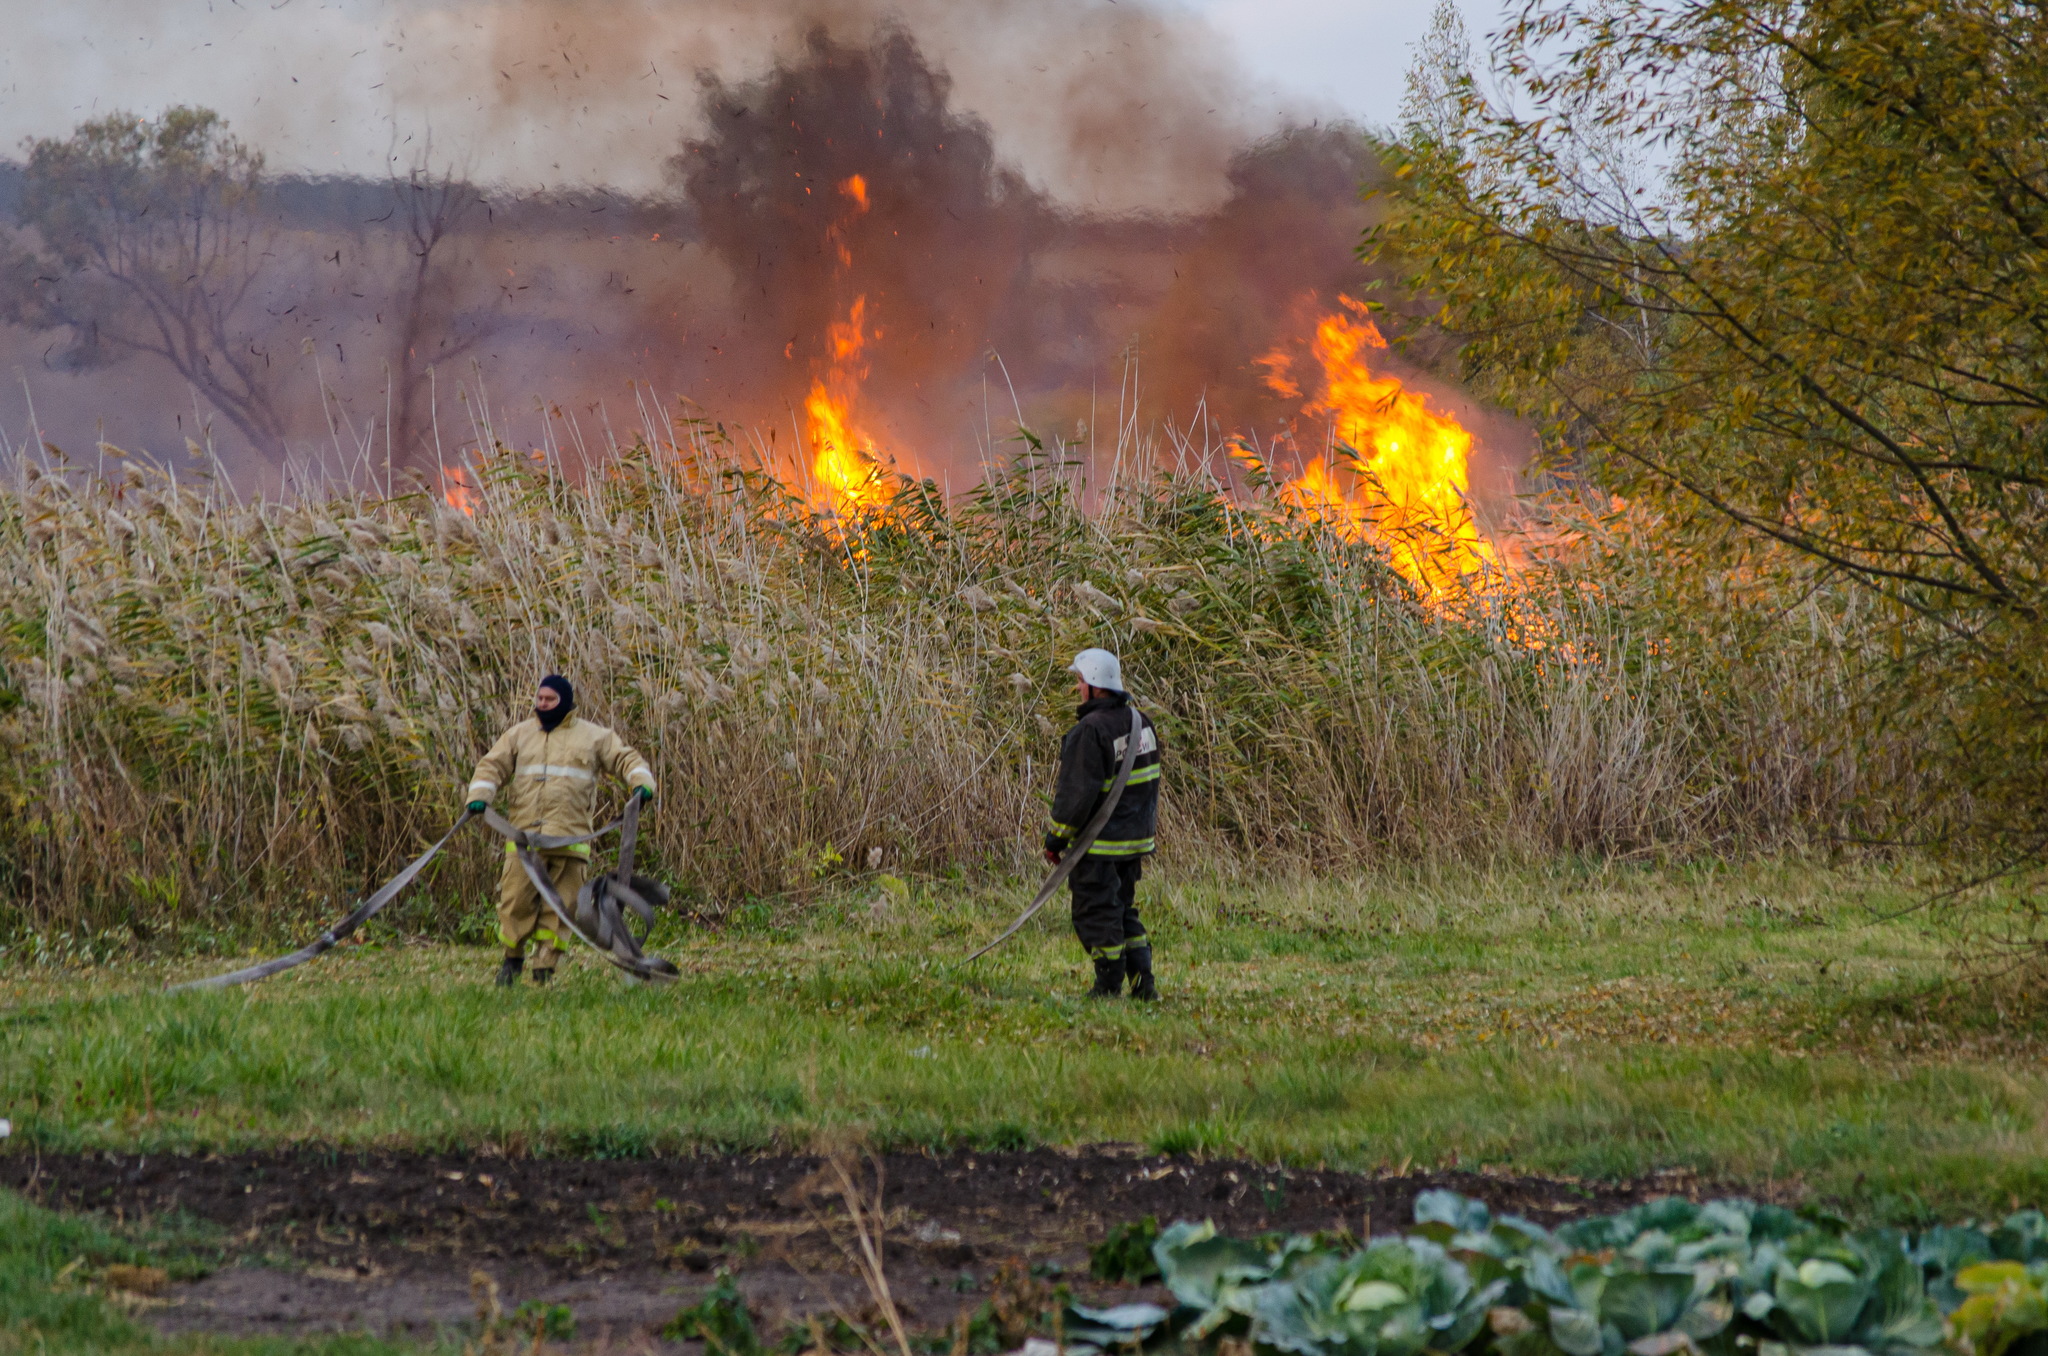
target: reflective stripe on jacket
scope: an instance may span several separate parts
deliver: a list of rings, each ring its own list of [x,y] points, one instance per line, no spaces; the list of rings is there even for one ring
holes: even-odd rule
[[[519,828],[551,836],[576,836],[594,829],[598,779],[603,773],[623,779],[629,788],[655,790],[655,780],[646,759],[607,728],[570,714],[551,732],[543,730],[537,718],[527,718],[506,731],[477,765],[465,799],[493,801],[502,793],[507,797],[507,817]],[[570,850],[589,856],[589,845]]]
[[[1094,699],[1077,709],[1077,724],[1063,737],[1059,773],[1048,826],[1047,847],[1062,852],[1092,816],[1113,782],[1131,732],[1131,717],[1127,697],[1115,696]],[[1130,778],[1110,818],[1087,854],[1092,857],[1130,857],[1154,852],[1161,770],[1159,741],[1151,720],[1144,716],[1138,753]]]

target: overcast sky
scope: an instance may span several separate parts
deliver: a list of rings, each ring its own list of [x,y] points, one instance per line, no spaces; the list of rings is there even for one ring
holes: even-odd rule
[[[1355,119],[1376,125],[1391,125],[1397,115],[1412,45],[1426,29],[1436,0],[1181,0],[1185,7],[1205,17],[1223,35],[1246,70],[1281,96],[1327,103]],[[1499,23],[1500,0],[1458,0],[1477,52],[1484,34]]]

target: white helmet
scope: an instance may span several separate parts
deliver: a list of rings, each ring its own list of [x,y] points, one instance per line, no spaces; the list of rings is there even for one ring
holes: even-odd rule
[[[1101,648],[1090,648],[1077,653],[1068,670],[1078,675],[1091,686],[1120,693],[1125,692],[1119,659],[1115,654]]]

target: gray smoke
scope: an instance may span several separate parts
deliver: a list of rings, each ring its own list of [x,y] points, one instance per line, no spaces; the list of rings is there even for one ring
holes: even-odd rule
[[[687,411],[748,429],[791,460],[802,458],[801,397],[824,363],[828,330],[860,298],[872,333],[860,420],[906,468],[966,485],[985,451],[992,407],[1071,438],[1125,417],[1173,420],[1214,445],[1233,432],[1315,438],[1264,382],[1257,356],[1304,339],[1317,315],[1367,280],[1351,253],[1372,209],[1358,195],[1380,172],[1357,128],[1284,125],[1275,110],[1237,107],[1229,63],[1202,24],[1158,6],[1102,0],[799,0],[789,4],[431,3],[175,7],[83,0],[59,19],[38,11],[3,74],[29,95],[0,107],[12,130],[57,136],[109,104],[76,91],[119,90],[121,106],[148,113],[178,99],[216,107],[285,174],[268,206],[265,277],[251,295],[248,330],[292,416],[294,460],[361,481],[384,462],[430,468],[475,446],[485,396],[503,441],[577,449]],[[77,455],[99,440],[173,454],[206,427],[240,479],[272,487],[284,468],[235,440],[163,366],[141,358],[72,371],[55,336],[0,327],[0,370],[24,373],[19,392],[0,391],[0,427],[18,438],[30,425]],[[421,163],[456,172],[460,204],[421,287],[405,192],[386,177]],[[856,173],[869,185],[869,209],[850,213],[839,186]]]
[[[61,136],[81,119],[117,108],[147,113],[179,102],[216,108],[282,169],[306,174],[374,174],[428,137],[475,181],[521,189],[603,186],[632,195],[661,188],[661,164],[681,140],[704,131],[694,92],[699,72],[745,81],[797,56],[817,28],[841,42],[865,42],[879,22],[899,24],[955,83],[962,111],[988,122],[1003,157],[1034,184],[1068,203],[1094,211],[1197,210],[1217,203],[1230,150],[1279,121],[1276,109],[1243,107],[1237,76],[1214,33],[1188,15],[1140,0],[743,0],[406,0],[163,5],[156,0],[78,0],[16,13],[0,62],[0,146],[28,136]]]

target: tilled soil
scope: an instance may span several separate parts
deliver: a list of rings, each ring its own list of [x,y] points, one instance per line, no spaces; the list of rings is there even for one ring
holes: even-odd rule
[[[574,1160],[303,1151],[197,1156],[0,1156],[0,1181],[52,1208],[97,1212],[126,1223],[182,1213],[221,1227],[241,1262],[173,1290],[170,1303],[148,1311],[162,1329],[285,1334],[319,1330],[426,1331],[474,1320],[486,1276],[506,1311],[527,1300],[571,1306],[580,1336],[657,1349],[656,1330],[727,1268],[772,1330],[820,1313],[860,1316],[873,1302],[852,1258],[857,1239],[838,1174],[825,1158],[797,1155]],[[1268,1168],[1245,1162],[1156,1157],[1127,1146],[938,1155],[892,1154],[851,1164],[864,1206],[880,1181],[887,1283],[912,1327],[938,1328],[985,1300],[996,1275],[1063,1274],[1083,1295],[1124,1300],[1159,1296],[1087,1282],[1087,1250],[1118,1223],[1143,1217],[1210,1219],[1229,1234],[1330,1229],[1385,1233],[1407,1224],[1418,1192],[1445,1186],[1546,1224],[1688,1189],[1688,1178],[1600,1184],[1454,1171],[1384,1175]]]

